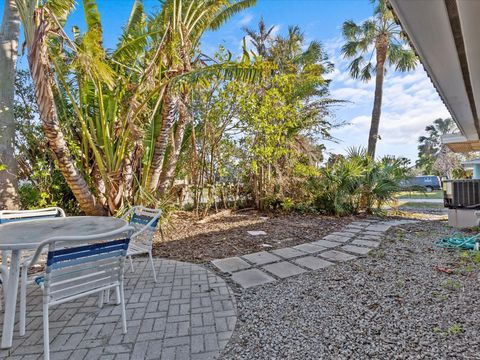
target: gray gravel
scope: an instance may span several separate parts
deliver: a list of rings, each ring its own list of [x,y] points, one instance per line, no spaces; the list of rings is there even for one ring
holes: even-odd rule
[[[480,359],[480,287],[478,278],[480,273],[478,266],[469,260],[461,260],[459,254],[437,249],[432,246],[434,240],[452,233],[445,223],[435,222],[424,222],[390,230],[382,245],[367,257],[305,274],[266,286],[237,292],[239,319],[235,333],[220,359],[444,359]],[[435,266],[455,270],[453,275],[436,270]]]

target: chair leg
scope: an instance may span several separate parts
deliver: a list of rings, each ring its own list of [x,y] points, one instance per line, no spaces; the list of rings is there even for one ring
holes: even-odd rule
[[[134,272],[134,270],[132,257],[130,254],[129,258],[131,270],[131,272]]]
[[[120,300],[122,309],[122,326],[123,334],[126,334],[127,332],[126,313],[125,304],[125,300],[124,291],[123,280],[117,288],[120,293]]]
[[[120,305],[121,303],[121,301],[120,288],[118,287],[115,288],[116,292],[116,305]]]
[[[110,302],[110,289],[106,289],[108,290],[105,290],[105,302],[108,303]]]
[[[19,329],[20,336],[24,336],[25,334],[26,320],[26,300],[27,284],[28,268],[24,265],[21,270],[21,274],[20,303],[20,331]]]
[[[156,276],[155,263],[154,265],[151,249],[149,252],[149,256],[152,269],[154,281],[156,284],[157,280]]]
[[[99,293],[98,306],[99,308],[103,308],[104,298],[104,291],[100,291]]]
[[[8,255],[8,251],[6,250],[2,250],[1,252],[0,250],[1,255],[1,259],[2,263],[3,266],[7,266]]]
[[[48,303],[44,302],[46,301],[44,299],[43,310],[43,325],[44,345],[44,360],[49,360],[50,356],[49,351],[49,308]]]

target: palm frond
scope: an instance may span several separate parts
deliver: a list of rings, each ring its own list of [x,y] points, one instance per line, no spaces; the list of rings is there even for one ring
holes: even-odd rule
[[[141,0],[135,0],[127,23],[124,29],[123,34],[124,37],[128,36],[140,26],[142,26],[145,19],[144,6]]]
[[[345,38],[349,40],[355,40],[357,36],[361,33],[361,28],[352,20],[348,20],[343,23],[342,28],[342,33]]]
[[[191,72],[174,77],[169,84],[173,87],[188,88],[198,86],[207,87],[212,80],[217,79],[221,79],[227,81],[234,80],[249,83],[255,83],[265,78],[272,73],[274,68],[272,64],[266,62],[260,63],[255,63],[251,65],[243,63],[231,62],[230,63],[214,64],[201,68],[192,70]]]
[[[234,15],[241,11],[245,9],[253,6],[256,4],[256,0],[240,0],[225,6],[219,13],[218,12],[212,20],[209,25],[209,29],[213,30],[217,30],[221,26]]]
[[[61,25],[65,24],[69,15],[74,11],[76,2],[75,0],[50,0],[46,2],[46,6],[51,14],[55,16],[59,21]]]

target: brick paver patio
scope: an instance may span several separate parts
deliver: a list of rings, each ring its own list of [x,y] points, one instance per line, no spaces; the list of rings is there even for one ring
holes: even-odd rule
[[[98,307],[98,296],[80,299],[76,301],[53,307],[50,314],[51,359],[117,360],[122,359],[166,359],[170,360],[191,359],[215,359],[231,337],[236,321],[236,310],[235,301],[231,290],[223,280],[205,268],[197,265],[168,260],[155,259],[157,271],[158,282],[154,283],[148,263],[144,259],[134,260],[135,272],[125,271],[125,287],[128,333],[124,336],[121,331],[120,307],[114,305],[114,294],[109,304],[105,304],[102,309]],[[8,350],[0,350],[0,359],[17,360],[34,360],[43,358],[43,345],[41,291],[31,284],[28,299],[27,333],[24,337],[19,337],[17,324],[12,348]]]

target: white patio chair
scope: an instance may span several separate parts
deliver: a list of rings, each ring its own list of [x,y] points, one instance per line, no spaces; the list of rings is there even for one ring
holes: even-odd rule
[[[131,235],[135,229],[129,226],[118,230],[107,233],[83,237],[79,236],[59,237],[48,239],[42,242],[28,265],[22,267],[21,310],[20,319],[24,327],[26,312],[26,289],[28,268],[35,264],[44,249],[48,249],[48,255],[44,275],[35,277],[34,282],[42,289],[43,297],[44,360],[49,360],[49,307],[95,294],[99,294],[99,304],[103,304],[104,292],[115,288],[117,296],[117,305],[121,305],[123,334],[127,332],[123,274],[125,260]]]
[[[154,281],[157,282],[156,273],[152,255],[152,244],[154,235],[158,225],[161,232],[162,230],[159,224],[161,213],[161,209],[151,209],[140,206],[135,206],[126,213],[122,218],[129,221],[129,225],[135,228],[135,232],[132,236],[127,255],[129,258],[132,272],[134,271],[132,257],[133,255],[148,254],[152,269]]]

